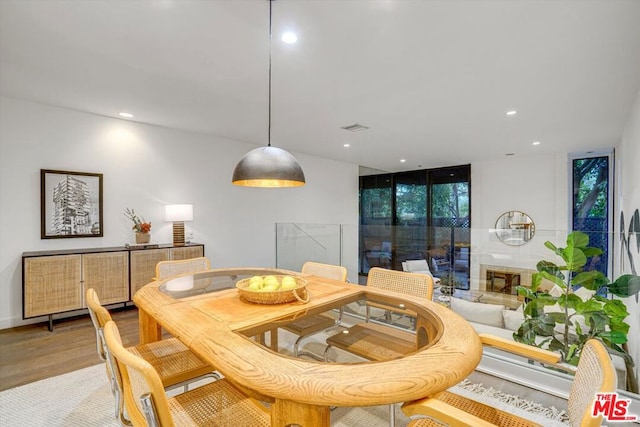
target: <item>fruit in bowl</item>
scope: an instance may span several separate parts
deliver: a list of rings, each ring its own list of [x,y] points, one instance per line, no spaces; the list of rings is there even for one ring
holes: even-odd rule
[[[297,287],[297,283],[294,277],[288,276],[286,276],[282,278],[281,285],[281,289],[284,290],[289,290],[293,289]]]
[[[257,291],[261,290],[264,286],[264,279],[260,276],[253,276],[249,281],[248,289],[255,291]]]
[[[269,275],[264,277],[264,284],[262,288],[263,291],[274,291],[279,289],[280,285],[279,281],[278,281],[277,277],[276,277],[272,275]]]
[[[246,289],[258,292],[272,292],[281,290],[283,291],[292,290],[298,287],[298,283],[293,276],[280,276],[268,275],[266,276],[254,276],[249,279]]]
[[[248,302],[263,304],[277,304],[289,302],[297,300],[304,303],[308,302],[308,293],[306,290],[307,281],[303,278],[286,275],[266,275],[264,276],[254,276],[239,280],[236,284],[241,298]]]

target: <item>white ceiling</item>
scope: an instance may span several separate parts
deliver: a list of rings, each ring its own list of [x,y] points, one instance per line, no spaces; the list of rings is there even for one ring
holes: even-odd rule
[[[273,75],[272,144],[294,152],[345,161],[381,170],[396,171],[467,163],[501,156],[589,150],[614,146],[619,140],[640,85],[640,1],[463,0],[277,0],[273,5]],[[0,0],[0,91],[3,95],[53,104],[113,117],[122,110],[134,113],[134,121],[211,134],[263,146],[267,141],[268,37],[268,2],[264,0],[68,0]],[[282,43],[278,36],[286,27],[298,31],[299,41],[294,46]],[[356,122],[371,127],[354,134],[339,128]],[[519,111],[515,118],[504,115],[509,108]]]

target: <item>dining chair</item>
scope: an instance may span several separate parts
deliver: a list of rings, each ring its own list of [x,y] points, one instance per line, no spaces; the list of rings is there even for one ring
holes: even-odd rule
[[[341,323],[343,311],[342,307],[340,309],[337,318],[327,313],[322,313],[304,317],[282,327],[284,329],[298,336],[294,344],[293,351],[296,357],[303,355],[319,360],[323,360],[323,358],[312,353],[298,350],[303,339],[337,325]],[[302,267],[301,272],[302,274],[318,276],[343,282],[347,282],[347,269],[343,266],[312,262],[305,262]]]
[[[391,307],[385,304],[367,301],[365,323],[358,323],[327,338],[323,359],[328,362],[328,352],[333,347],[349,352],[365,359],[377,361],[395,359],[417,350],[417,341],[415,333],[372,322],[370,308],[380,308],[390,315],[386,316],[387,321],[391,320],[390,313],[394,312],[404,315],[414,315],[411,311],[398,307]],[[368,287],[396,292],[405,296],[432,299],[434,282],[432,276],[425,274],[405,272],[374,267],[369,270],[367,281]],[[395,405],[390,405],[389,412],[389,423],[390,427],[395,427]]]
[[[175,338],[168,338],[160,341],[129,347],[130,352],[144,359],[157,370],[164,388],[169,389],[180,387],[187,387],[189,383],[209,377],[216,379],[220,377],[212,367],[204,362],[193,353],[181,342]],[[130,425],[124,411],[123,396],[123,388],[120,375],[117,371],[117,367],[109,363],[103,329],[107,322],[112,321],[111,316],[106,308],[101,305],[99,298],[94,289],[89,288],[86,293],[86,301],[96,334],[97,352],[100,359],[105,362],[107,373],[115,399],[116,418],[123,424]]]
[[[123,346],[117,326],[112,320],[104,325],[104,335],[108,353],[117,366],[122,377],[125,404],[133,426],[218,426],[222,427],[235,426],[270,426],[270,418],[266,406],[246,396],[225,378],[198,387],[173,397],[167,397],[161,377],[154,366],[144,359]]]
[[[540,426],[538,424],[509,413],[448,391],[444,391],[434,396],[406,403],[401,408],[409,418],[426,417],[430,418],[415,419],[407,425],[411,427],[426,427],[448,425],[457,427],[464,426]],[[596,339],[590,339],[583,348],[570,391],[568,399],[568,415],[571,426],[590,427],[601,426],[602,416],[592,417],[593,403],[597,393],[611,393],[617,390],[617,377],[610,357],[604,345]],[[540,348],[489,335],[480,334],[483,345],[490,346],[533,360],[553,365],[559,363],[560,355]]]
[[[346,329],[331,336],[326,340],[327,346],[324,353],[324,359],[328,362],[328,351],[333,347],[352,353],[369,360],[377,361],[398,358],[417,350],[415,333],[390,327],[371,320],[370,308],[379,308],[389,313],[393,312],[405,315],[412,315],[411,311],[398,307],[391,307],[385,304],[368,301],[366,305],[366,317],[364,323],[358,323]],[[392,291],[405,296],[432,299],[433,293],[433,279],[430,275],[391,270],[376,267],[370,269],[367,280],[368,287]]]
[[[182,274],[192,273],[209,270],[211,269],[210,260],[206,257],[196,257],[198,258],[193,258],[181,260],[173,260],[161,261],[156,264],[155,275],[154,280],[159,280]]]

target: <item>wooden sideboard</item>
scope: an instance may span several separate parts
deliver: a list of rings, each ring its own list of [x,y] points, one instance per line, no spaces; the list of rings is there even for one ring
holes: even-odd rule
[[[155,275],[155,267],[158,261],[187,259],[204,256],[204,245],[194,243],[183,246],[163,245],[154,245],[144,248],[117,247],[51,251],[23,252],[22,258],[23,319],[49,315],[49,329],[52,329],[53,315],[87,308],[83,297],[87,288],[94,288],[105,305],[132,301],[133,296],[140,288],[153,280]]]

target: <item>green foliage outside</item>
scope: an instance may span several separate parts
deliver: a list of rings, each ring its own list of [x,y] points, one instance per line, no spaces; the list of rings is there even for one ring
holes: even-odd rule
[[[607,157],[594,157],[574,161],[574,203],[576,211],[574,216],[578,218],[606,218],[607,212],[607,196],[608,178]]]
[[[432,217],[437,218],[463,218],[469,216],[469,195],[467,182],[432,185],[431,197]],[[426,185],[397,185],[396,190],[396,210],[399,218],[410,214],[415,218],[425,219],[427,215],[427,198]],[[391,187],[385,188],[377,188],[365,189],[361,191],[364,213],[363,217],[368,218],[374,217],[379,218],[383,217],[391,218]]]

